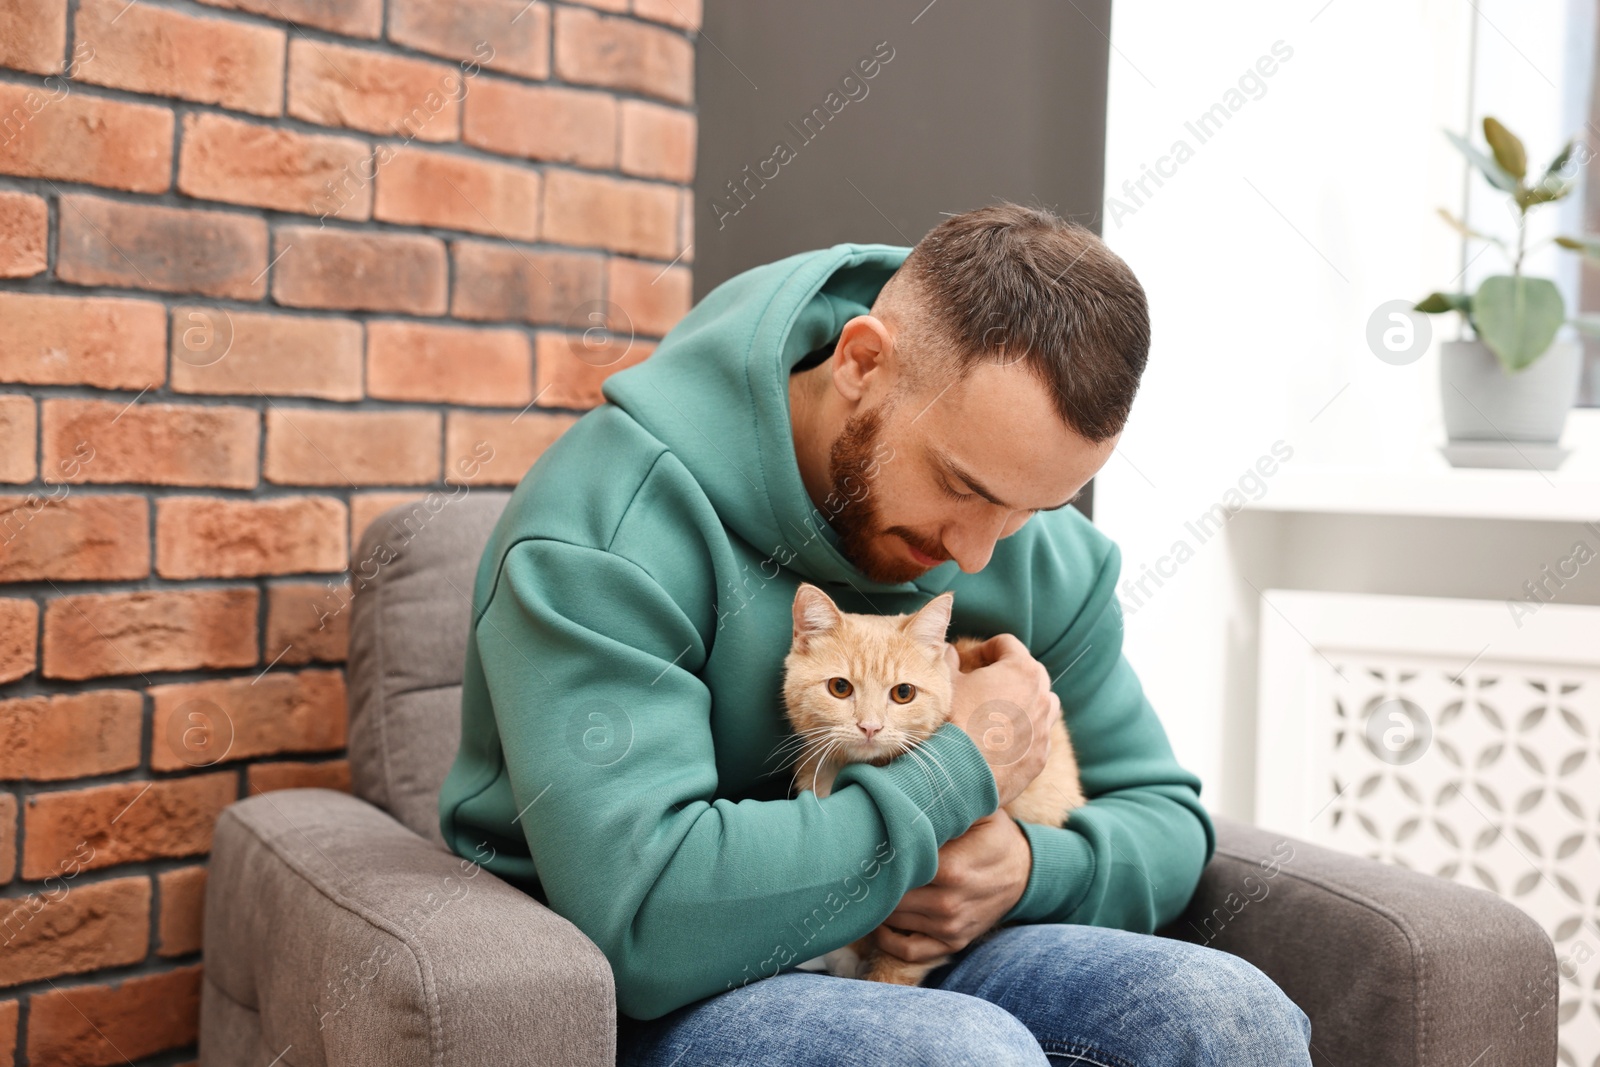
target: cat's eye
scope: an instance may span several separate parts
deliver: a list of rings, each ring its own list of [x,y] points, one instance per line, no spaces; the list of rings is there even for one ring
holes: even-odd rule
[[[826,685],[829,693],[835,697],[842,699],[849,697],[853,691],[852,682],[842,677],[834,677],[827,680]]]
[[[900,683],[890,689],[890,697],[895,703],[902,704],[910,702],[916,696],[916,687],[909,683]]]

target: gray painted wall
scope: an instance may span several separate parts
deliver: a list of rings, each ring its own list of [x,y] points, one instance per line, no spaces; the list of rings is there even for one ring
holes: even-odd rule
[[[1000,198],[1043,205],[1097,228],[1102,196],[1109,0],[934,0],[893,0],[887,3],[833,0],[786,4],[748,0],[708,0],[696,62],[700,123],[695,212],[695,299],[736,272],[792,253],[848,240],[912,244],[946,214],[971,209]],[[856,67],[882,43],[887,60],[867,79]],[[726,189],[728,181],[748,182],[744,204]],[[804,130],[801,122],[816,107],[827,117]],[[782,141],[793,151],[791,159],[773,150]]]

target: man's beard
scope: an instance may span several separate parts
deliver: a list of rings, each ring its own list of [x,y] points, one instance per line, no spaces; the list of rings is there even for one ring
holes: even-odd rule
[[[882,542],[885,534],[898,534],[922,552],[939,559],[943,556],[939,546],[929,546],[912,532],[900,527],[881,529],[877,506],[877,487],[872,479],[887,461],[878,455],[884,414],[892,409],[893,400],[885,400],[878,407],[850,416],[830,450],[830,512],[824,516],[838,536],[840,551],[856,568],[873,581],[889,583],[909,582],[930,569],[890,553]]]

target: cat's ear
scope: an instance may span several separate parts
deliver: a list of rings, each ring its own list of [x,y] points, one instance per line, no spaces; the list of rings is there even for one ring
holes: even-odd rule
[[[842,614],[830,597],[819,588],[809,583],[801,583],[797,589],[793,605],[794,634],[793,647],[795,651],[804,651],[811,639],[836,627],[842,622]]]
[[[946,633],[949,627],[953,605],[953,593],[945,592],[935,597],[901,624],[901,630],[919,644],[942,653]]]

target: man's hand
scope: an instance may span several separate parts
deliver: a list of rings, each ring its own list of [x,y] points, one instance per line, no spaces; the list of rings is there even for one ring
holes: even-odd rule
[[[966,832],[940,847],[937,873],[930,883],[907,891],[896,910],[871,935],[878,948],[909,962],[924,962],[961,949],[997,923],[1023,895],[1031,872],[1031,850],[1019,825],[1002,809],[975,821]]]
[[[1011,634],[1000,634],[986,641],[977,651],[983,665],[963,674],[959,668],[960,658],[953,645],[946,644],[945,655],[952,682],[951,720],[972,738],[989,765],[997,786],[998,802],[1002,807],[1021,794],[1045,767],[1054,722],[1061,718],[1061,702],[1050,686],[1051,680],[1047,669]]]

